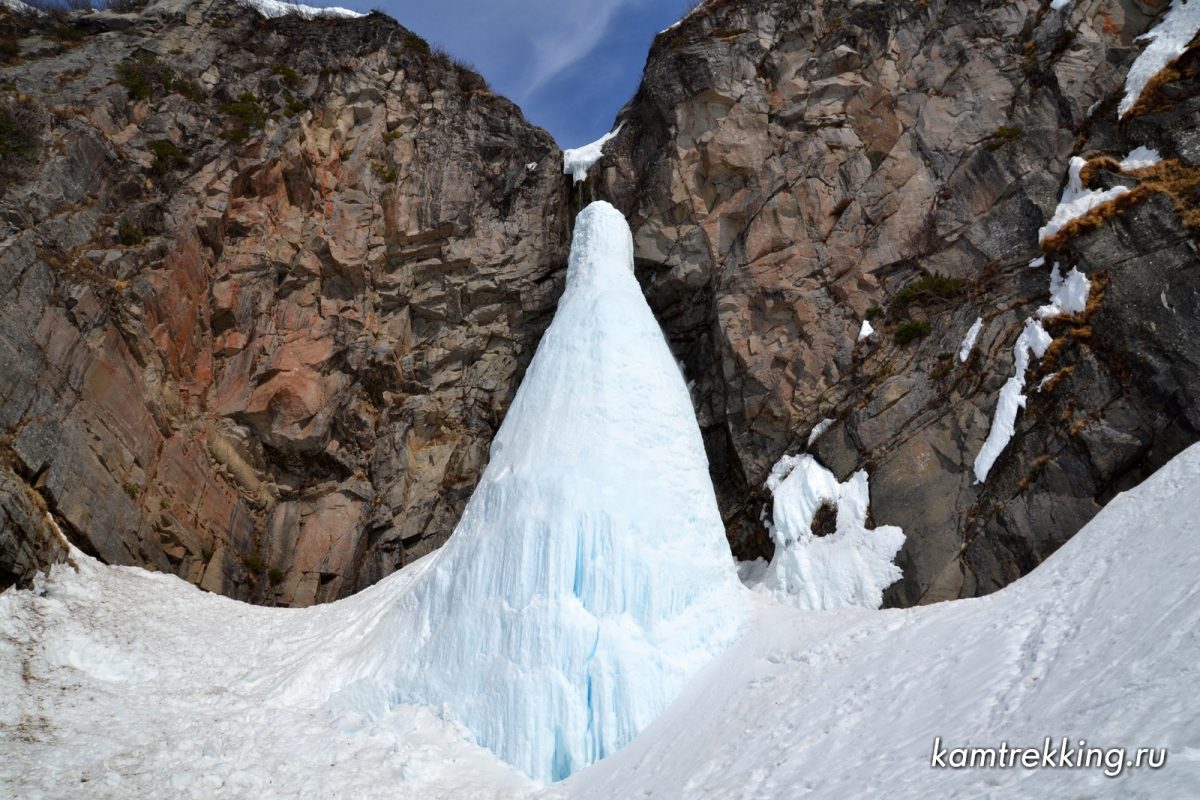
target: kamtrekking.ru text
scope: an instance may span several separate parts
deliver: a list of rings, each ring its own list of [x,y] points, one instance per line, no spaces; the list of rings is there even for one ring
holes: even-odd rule
[[[1123,747],[1103,748],[1087,746],[1086,740],[1080,739],[1073,745],[1067,736],[1057,742],[1051,737],[1046,737],[1041,747],[1014,747],[1003,741],[998,747],[945,747],[941,737],[935,737],[930,764],[932,768],[966,769],[991,768],[1058,769],[1101,769],[1106,777],[1117,778],[1124,770],[1145,767],[1156,769],[1163,767],[1167,760],[1167,748],[1144,748],[1128,749]]]

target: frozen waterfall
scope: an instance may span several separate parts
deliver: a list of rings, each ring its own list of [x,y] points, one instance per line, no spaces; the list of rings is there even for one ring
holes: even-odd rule
[[[634,276],[631,233],[620,211],[599,201],[586,207],[577,218],[564,295],[495,440],[489,464],[450,541],[438,552],[402,572],[362,599],[360,628],[340,638],[341,655],[310,667],[309,684],[338,675],[342,687],[332,701],[377,715],[397,703],[444,705],[482,744],[535,779],[559,780],[623,746],[662,712],[691,676],[738,635],[744,615],[744,599],[719,515],[700,433],[685,383]]]

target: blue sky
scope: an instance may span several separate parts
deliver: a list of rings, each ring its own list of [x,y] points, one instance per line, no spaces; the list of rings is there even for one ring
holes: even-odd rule
[[[344,0],[326,3],[347,6],[364,11],[377,7],[459,59],[470,62],[485,76],[494,91],[516,101],[530,121],[549,130],[563,148],[575,147],[591,142],[608,131],[617,112],[636,91],[652,37],[685,14],[688,0],[375,0]]]

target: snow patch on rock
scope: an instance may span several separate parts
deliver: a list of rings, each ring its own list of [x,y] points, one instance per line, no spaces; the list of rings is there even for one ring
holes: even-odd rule
[[[1024,407],[1027,399],[1023,392],[1027,371],[1031,362],[1031,354],[1039,359],[1044,355],[1052,340],[1039,321],[1031,318],[1026,321],[1025,326],[1014,345],[1014,372],[1002,388],[989,433],[974,462],[974,474],[978,483],[984,482],[992,467],[1011,439],[1015,431],[1015,422],[1019,409]]]
[[[664,34],[679,27],[685,21],[699,11],[705,4],[707,0],[700,0],[700,2],[695,3],[691,9],[678,20],[666,28],[660,31],[658,35]]]
[[[588,171],[603,156],[603,148],[606,143],[617,136],[623,126],[623,123],[599,139],[580,148],[569,149],[563,150],[564,174],[571,174],[574,183],[578,183],[586,179]]]
[[[1077,156],[1071,159],[1068,172],[1068,182],[1052,217],[1038,232],[1038,241],[1042,242],[1056,234],[1072,221],[1081,217],[1093,209],[1129,192],[1128,187],[1116,186],[1106,190],[1089,190],[1082,187],[1081,172],[1087,161]]]
[[[973,349],[983,326],[983,322],[982,317],[977,317],[976,321],[972,324],[960,345],[958,356],[960,362],[965,362]]]
[[[21,14],[30,14],[41,15],[43,12],[19,0],[0,0],[0,9],[6,9],[13,12]]]
[[[1133,150],[1122,160],[1119,163],[1120,168],[1125,171],[1132,171],[1147,168],[1155,165],[1161,162],[1161,153],[1157,150],[1143,146],[1139,146]]]
[[[341,7],[316,7],[294,3],[284,2],[280,0],[238,0],[239,4],[257,11],[265,17],[272,18],[294,15],[307,19],[326,17],[354,18],[365,17],[362,13]]]
[[[1090,280],[1074,266],[1066,276],[1062,276],[1060,264],[1056,262],[1053,267],[1050,282],[1050,303],[1039,308],[1037,312],[1038,317],[1044,319],[1066,314],[1080,313],[1085,310],[1090,292]]]
[[[1200,29],[1200,0],[1174,0],[1171,7],[1155,27],[1138,38],[1150,42],[1131,66],[1126,76],[1125,93],[1118,107],[1118,118],[1123,117],[1134,107],[1148,83],[1173,60],[1185,52],[1189,43]]]

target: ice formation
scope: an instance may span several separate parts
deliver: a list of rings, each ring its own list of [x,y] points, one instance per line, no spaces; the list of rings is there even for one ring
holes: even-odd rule
[[[1118,107],[1118,117],[1124,117],[1137,102],[1148,83],[1173,60],[1185,52],[1189,43],[1200,29],[1200,0],[1174,0],[1171,7],[1155,27],[1139,38],[1150,42],[1131,66],[1126,76],[1125,93]]]
[[[1056,262],[1053,267],[1050,282],[1050,290],[1051,302],[1039,308],[1037,314],[1039,318],[1048,318],[1066,314],[1078,313],[1085,310],[1090,292],[1090,280],[1074,266],[1066,276],[1062,276],[1060,264]]]
[[[864,319],[862,322],[857,338],[859,342],[869,338],[875,332],[873,327],[868,320]]]
[[[753,589],[771,594],[783,603],[804,609],[820,610],[854,606],[880,608],[883,590],[901,577],[901,570],[891,562],[905,541],[902,529],[887,525],[868,530],[866,524],[869,499],[868,473],[858,470],[845,482],[840,482],[810,455],[784,456],[773,468],[766,485],[773,497],[772,519],[769,529],[777,550],[768,565],[761,560],[742,564],[742,579]],[[811,527],[820,507],[827,504],[836,508],[835,531],[827,536],[817,536]]]
[[[1051,237],[1072,221],[1084,215],[1092,209],[1127,193],[1129,189],[1123,186],[1116,186],[1106,190],[1089,190],[1082,187],[1081,172],[1087,161],[1077,156],[1071,159],[1068,172],[1068,182],[1052,217],[1038,232],[1038,241],[1042,242]],[[1200,7],[1200,0],[1195,1]]]
[[[989,433],[974,462],[974,473],[978,483],[984,482],[996,460],[1003,451],[1015,432],[1015,421],[1019,409],[1024,407],[1027,398],[1023,393],[1026,373],[1031,362],[1031,353],[1040,360],[1051,343],[1051,338],[1039,321],[1031,318],[1026,321],[1025,326],[1014,345],[1014,373],[1002,387]]]
[[[965,363],[974,347],[983,325],[983,320],[979,316],[969,329],[962,342],[958,353],[959,361]]]
[[[573,183],[578,183],[586,179],[588,170],[603,156],[603,148],[606,143],[617,136],[623,126],[619,124],[616,128],[599,139],[582,147],[563,151],[564,167],[564,174],[570,174],[573,178]]]
[[[633,274],[632,236],[623,216],[609,204],[597,201],[577,217],[564,295],[495,440],[489,463],[452,537],[417,574],[404,594],[363,615],[369,620],[337,664],[319,664],[295,685],[302,689],[336,674],[344,687],[332,701],[361,713],[381,714],[397,704],[443,704],[485,746],[532,778],[556,781],[624,746],[665,708],[691,675],[738,635],[744,600],[717,506],[702,439],[685,383]]]

